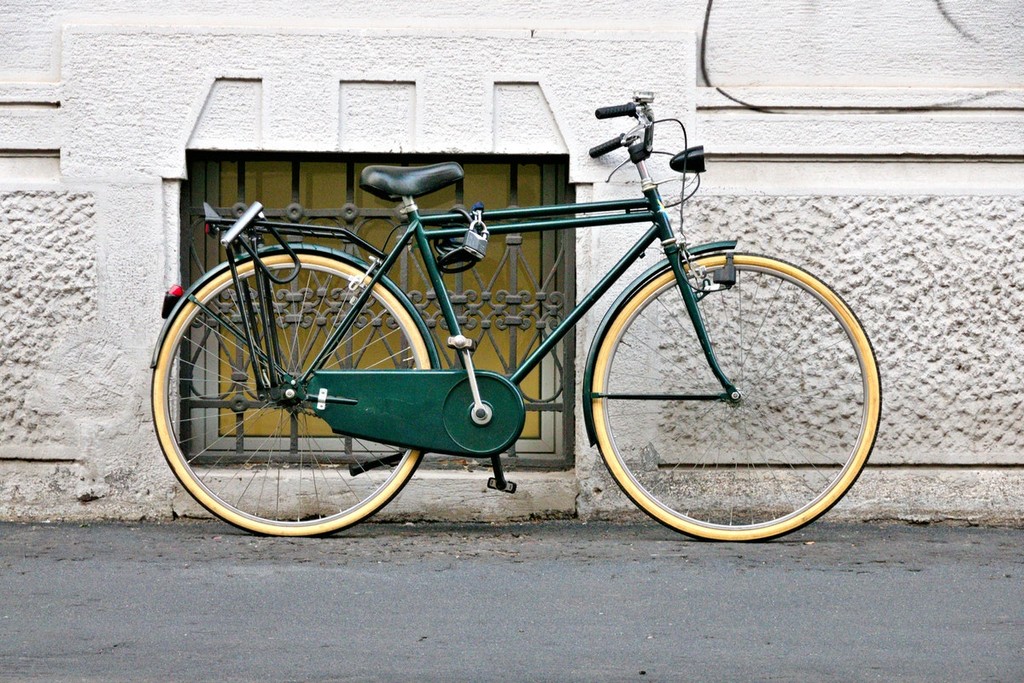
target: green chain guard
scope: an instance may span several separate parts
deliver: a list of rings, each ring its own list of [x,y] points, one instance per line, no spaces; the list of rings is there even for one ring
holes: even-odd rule
[[[470,411],[474,402],[466,370],[327,370],[314,373],[306,388],[307,403],[336,433],[430,452],[482,458],[498,454],[508,449],[521,434],[525,421],[525,409],[522,397],[516,386],[499,374],[476,370],[476,377],[482,400],[492,408],[491,422],[482,426],[473,422]]]

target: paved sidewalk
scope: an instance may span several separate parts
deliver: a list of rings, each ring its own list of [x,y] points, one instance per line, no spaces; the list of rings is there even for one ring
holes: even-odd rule
[[[929,526],[816,524],[776,542],[743,545],[694,542],[651,523],[619,525],[567,521],[509,525],[367,524],[332,538],[295,540],[253,537],[216,522],[78,525],[0,524],[0,680],[593,681],[1019,681],[1024,679],[1024,530]]]

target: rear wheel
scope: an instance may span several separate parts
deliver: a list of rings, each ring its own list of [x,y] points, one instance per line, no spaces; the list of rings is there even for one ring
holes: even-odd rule
[[[810,274],[785,262],[759,256],[734,254],[736,278],[732,286],[713,285],[714,276],[727,262],[723,254],[695,260],[711,285],[698,304],[721,368],[743,395],[739,402],[707,399],[724,391],[709,369],[670,267],[648,281],[620,307],[598,348],[591,390],[595,432],[601,452],[616,482],[640,508],[669,527],[693,536],[721,540],[753,540],[779,536],[805,525],[831,508],[855,482],[873,447],[879,421],[881,398],[879,374],[871,345],[858,320],[838,295]]]
[[[290,403],[258,398],[250,350],[240,334],[239,294],[228,271],[198,289],[176,315],[159,350],[153,378],[152,402],[156,431],[166,459],[184,488],[204,507],[222,520],[256,533],[298,536],[330,533],[359,522],[380,509],[400,491],[420,463],[421,452],[335,435],[307,401]],[[365,273],[347,262],[324,255],[300,253],[300,274],[287,284],[272,284],[274,324],[286,372],[295,377],[301,376],[350,307],[356,294],[348,285],[364,280]],[[330,355],[324,369],[345,368],[380,369],[429,368],[428,349],[410,311],[379,283],[354,326]],[[292,260],[283,254],[267,257],[263,263],[280,278],[291,272]],[[239,279],[256,295],[253,262],[239,266]],[[351,465],[370,462],[378,466],[353,476]]]

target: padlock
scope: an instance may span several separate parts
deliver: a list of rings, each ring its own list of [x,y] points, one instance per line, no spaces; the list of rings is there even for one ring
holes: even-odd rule
[[[472,228],[466,231],[461,248],[477,259],[482,260],[486,255],[488,240],[486,234],[481,234]]]

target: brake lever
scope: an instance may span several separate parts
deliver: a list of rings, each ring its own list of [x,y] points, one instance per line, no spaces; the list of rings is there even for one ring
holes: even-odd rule
[[[613,170],[606,179],[605,183],[609,183],[614,175],[620,170],[628,163],[630,163],[630,159],[628,157],[624,160],[617,166]]]

